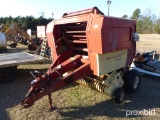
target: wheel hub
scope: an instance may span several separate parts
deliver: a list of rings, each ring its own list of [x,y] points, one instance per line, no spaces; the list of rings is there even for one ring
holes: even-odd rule
[[[124,97],[124,92],[122,92],[120,96],[120,101],[123,101]]]
[[[135,90],[138,86],[139,82],[139,77],[137,75],[134,81],[133,87]]]

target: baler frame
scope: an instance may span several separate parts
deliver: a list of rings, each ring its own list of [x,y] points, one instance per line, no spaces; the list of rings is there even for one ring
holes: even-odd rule
[[[105,93],[111,96],[111,97],[115,97],[115,101],[118,103],[122,103],[124,96],[124,84],[129,92],[135,92],[139,89],[140,77],[138,71],[129,71],[128,65],[132,63],[133,58],[136,51],[136,44],[135,40],[137,36],[135,35],[136,29],[136,22],[133,20],[127,20],[118,18],[110,17],[105,17],[103,13],[96,7],[90,9],[69,13],[65,13],[62,19],[55,20],[51,22],[47,25],[46,35],[48,40],[48,44],[51,49],[52,53],[52,57],[54,60],[52,64],[45,74],[37,72],[31,72],[37,77],[31,84],[31,88],[26,96],[24,100],[22,100],[22,105],[28,107],[32,106],[34,102],[41,98],[45,95],[49,95],[49,109],[52,110],[51,93],[67,85],[76,81],[85,85],[100,92]],[[100,67],[100,62],[105,62],[101,66],[105,67],[105,64],[107,68],[104,72]],[[129,80],[128,79],[127,70],[131,74],[135,75]],[[136,79],[138,85],[137,88],[133,88],[134,80]],[[110,69],[112,65],[116,66]]]

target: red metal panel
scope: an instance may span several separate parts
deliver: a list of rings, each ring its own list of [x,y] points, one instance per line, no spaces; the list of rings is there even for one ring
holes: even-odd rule
[[[56,45],[55,45],[53,33],[54,27],[54,21],[51,22],[47,25],[46,34],[48,42],[48,45],[51,49],[52,53],[52,57],[53,59],[57,57],[56,49]]]
[[[88,35],[89,39],[88,45],[90,49],[90,52],[93,52],[101,54],[102,52],[102,44],[105,44],[103,43],[102,42],[102,37],[103,33],[102,29],[103,21],[104,17],[102,16],[95,16],[97,15],[91,17],[93,17],[92,19],[92,23],[89,24],[91,24],[90,26],[90,30]]]
[[[131,40],[131,31],[132,27],[131,29],[132,25],[131,27],[121,27],[123,28],[117,27],[113,27],[112,30],[112,38],[114,43],[114,40],[119,40],[117,42],[121,44],[120,42],[132,41]]]
[[[102,53],[113,52],[111,51],[119,50],[127,48],[131,47],[130,46],[126,46],[126,42],[129,41],[131,43],[132,43],[131,38],[133,23],[133,21],[131,20],[126,20],[118,18],[116,18],[110,17],[112,18],[106,17],[104,21],[105,22],[105,26],[104,24],[103,27],[104,33],[102,39],[103,43],[102,46],[103,48]],[[108,22],[109,19],[109,24]]]
[[[49,47],[55,47],[53,36],[54,22],[53,20],[52,22],[50,22],[47,26],[46,32],[47,36],[48,42]]]
[[[135,23],[131,20],[118,19],[118,18],[111,17],[97,16],[99,17],[93,16],[93,18],[91,30],[89,35],[90,37],[89,45],[90,47],[90,51],[93,52],[100,54],[104,54],[108,52],[111,52],[116,50],[120,50],[126,48],[126,47],[126,43],[124,42],[130,41],[131,43],[131,34],[136,31],[133,31],[132,29],[134,24],[132,23]],[[127,47],[128,49],[130,46]]]
[[[96,53],[93,53],[93,51],[90,55],[90,62],[91,60],[90,64],[90,68],[93,72],[94,75],[98,74],[97,73],[98,68],[97,67],[97,62]]]

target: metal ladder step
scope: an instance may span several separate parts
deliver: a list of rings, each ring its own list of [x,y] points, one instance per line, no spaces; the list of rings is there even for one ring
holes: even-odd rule
[[[45,54],[45,50],[47,46],[47,40],[45,38],[42,43],[40,54],[40,56],[43,56],[44,58]]]

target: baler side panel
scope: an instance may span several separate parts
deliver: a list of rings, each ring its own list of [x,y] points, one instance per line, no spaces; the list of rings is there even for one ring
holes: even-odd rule
[[[47,26],[46,32],[46,36],[48,41],[48,45],[51,49],[52,53],[52,57],[53,59],[57,57],[56,47],[54,38],[55,34],[53,37],[54,23],[54,21],[50,22]]]
[[[135,27],[134,21],[130,20],[126,20],[118,18],[109,17],[99,16],[93,16],[93,19],[91,27],[89,43],[90,49],[90,57],[88,57],[92,60],[90,60],[91,68],[92,69],[94,74],[99,75],[97,71],[98,71],[98,69],[97,64],[98,66],[96,55],[99,54],[106,54],[111,53],[116,51],[127,50],[127,58],[125,61],[127,65],[130,65],[132,61],[133,57],[134,54],[136,49],[135,48],[136,43],[132,41],[132,33],[136,32],[134,25]],[[116,68],[119,69],[119,68],[120,67]]]
[[[103,41],[107,40],[108,47],[107,48],[105,44],[102,44],[103,48],[103,53],[111,52],[121,50],[127,49],[128,50],[127,55],[127,62],[126,64],[130,65],[134,56],[136,50],[135,45],[136,47],[136,43],[132,41],[132,33],[134,33],[136,32],[135,25],[135,21],[131,20],[126,20],[118,18],[113,18],[105,17],[104,24],[105,24],[103,30],[104,28],[104,32]]]
[[[102,29],[104,17],[103,16],[99,16],[96,15],[92,16],[92,23],[89,24],[91,24],[90,27],[91,25],[89,37],[90,38],[88,44],[90,48],[90,52],[93,53],[97,53],[101,54],[102,52],[102,44],[106,44],[104,43],[102,43],[102,36],[103,32]]]
[[[131,29],[129,28],[124,28],[112,27],[112,41],[110,45],[109,45],[111,53],[113,51],[119,50],[126,49],[130,48],[132,44],[131,39]],[[105,54],[107,50],[106,51],[104,46],[103,48]]]
[[[108,47],[106,47],[106,44],[102,44],[103,47],[101,48],[103,49],[102,52],[103,54],[108,52],[112,52],[117,50],[128,49],[131,47],[132,41],[131,43],[131,38],[132,26],[133,22],[131,21],[126,20],[122,19],[113,18],[105,17],[103,29],[104,35],[103,33],[102,39],[102,43],[107,43],[108,45]]]
[[[121,50],[119,51],[115,51],[110,53],[104,54],[98,54],[96,55],[97,67],[97,73],[94,75],[100,76],[110,72],[115,71],[121,68],[124,68],[126,66],[127,54],[127,50]]]

